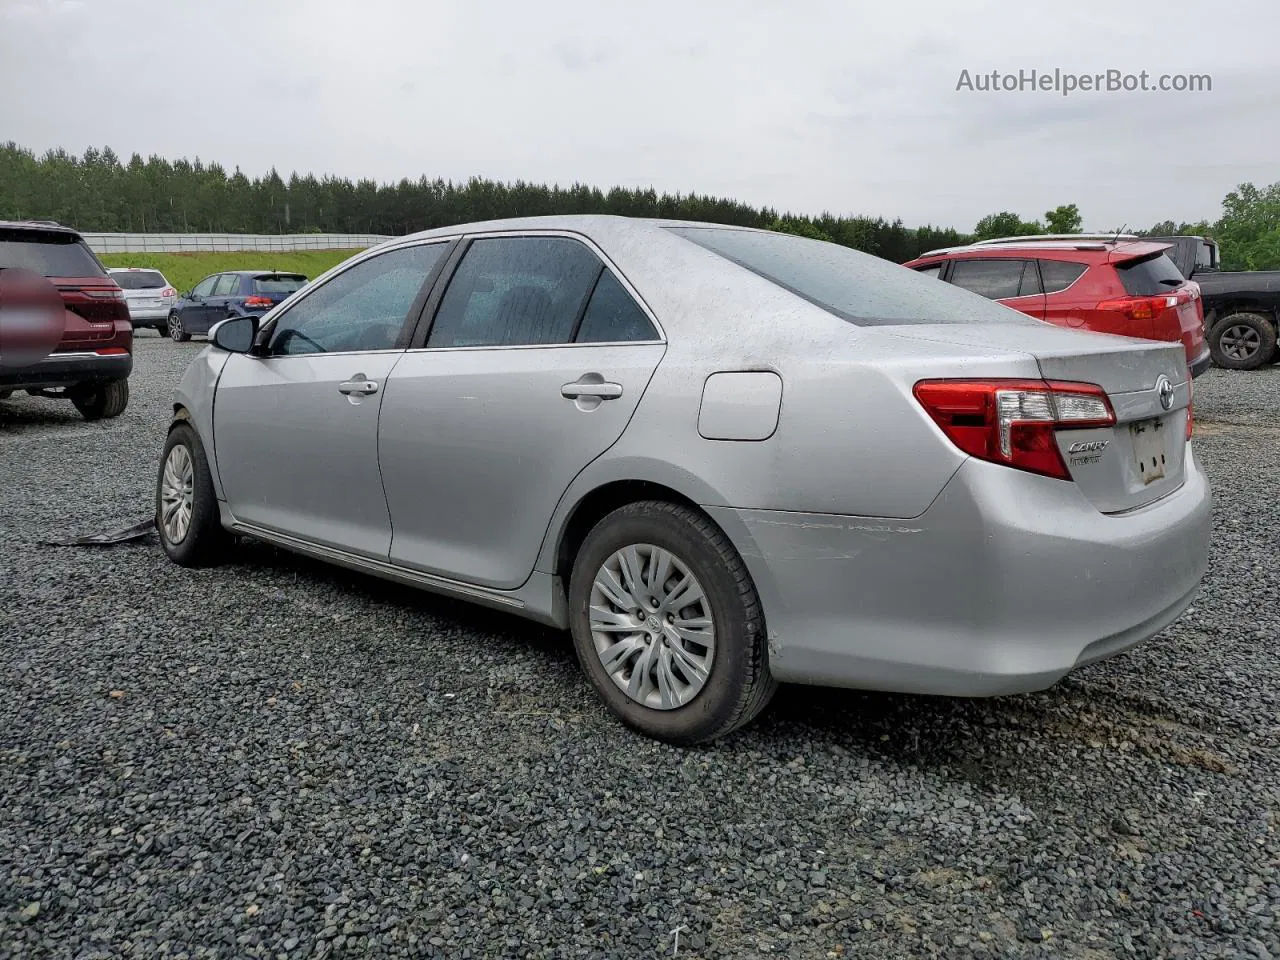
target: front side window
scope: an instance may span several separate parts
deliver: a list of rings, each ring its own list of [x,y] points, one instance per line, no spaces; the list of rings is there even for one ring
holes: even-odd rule
[[[195,297],[206,297],[211,295],[215,284],[219,278],[219,274],[203,279],[190,293]]]
[[[236,274],[226,274],[221,276],[214,288],[213,296],[230,296],[238,294],[240,283],[240,276]]]
[[[270,336],[268,352],[275,356],[393,349],[405,324],[409,310],[432,271],[448,247],[447,241],[392,250],[369,258],[335,276],[313,290],[281,315]]]
[[[992,300],[1019,297],[1021,290],[1024,266],[1023,261],[1017,260],[974,259],[955,261],[949,281],[953,284]]]
[[[501,237],[478,239],[471,244],[455,272],[442,299],[426,344],[428,348],[527,345],[568,343],[586,301],[603,267],[599,259],[583,244],[568,237]]]
[[[1039,322],[1021,313],[994,305],[896,264],[837,244],[781,233],[713,227],[680,227],[665,228],[844,320],[859,325],[1026,323]]]
[[[584,343],[635,342],[659,340],[658,334],[648,317],[613,273],[605,268],[599,279],[588,303],[575,342]]]

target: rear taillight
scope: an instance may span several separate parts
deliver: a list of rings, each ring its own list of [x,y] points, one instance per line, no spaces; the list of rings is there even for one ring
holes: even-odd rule
[[[82,292],[85,296],[96,299],[125,300],[125,296],[123,290],[118,287],[114,288],[90,289],[83,289]]]
[[[1117,312],[1125,315],[1134,320],[1151,320],[1156,318],[1165,310],[1179,304],[1179,295],[1162,295],[1160,296],[1136,296],[1111,299],[1098,303],[1095,309],[1100,311]]]
[[[1112,426],[1116,417],[1105,392],[1094,384],[1037,380],[926,380],[916,383],[913,394],[952,443],[966,453],[983,460],[1065,480],[1072,479],[1058,448],[1055,434],[1057,430]]]
[[[248,296],[245,301],[245,307],[271,307],[273,304],[272,298],[261,296]]]
[[[176,297],[177,293],[176,288],[170,287],[165,287],[161,293],[161,297],[166,298],[171,298]]]

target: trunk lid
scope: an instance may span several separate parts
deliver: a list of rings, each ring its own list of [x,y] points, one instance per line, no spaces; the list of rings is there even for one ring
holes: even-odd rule
[[[115,283],[104,278],[58,278],[54,282],[62,298],[65,310],[63,335],[57,350],[68,351],[92,349],[114,340],[117,335],[116,322],[129,322],[128,306]]]
[[[1115,426],[1057,431],[1059,449],[1070,473],[1084,495],[1103,513],[1117,513],[1143,506],[1178,488],[1183,482],[1186,444],[1185,433],[1192,393],[1183,344],[1141,340],[1035,324],[927,326],[896,329],[900,336],[940,343],[998,348],[1032,356],[1045,379],[1098,384],[1107,394],[1117,417]],[[1162,377],[1169,385],[1162,392]]]

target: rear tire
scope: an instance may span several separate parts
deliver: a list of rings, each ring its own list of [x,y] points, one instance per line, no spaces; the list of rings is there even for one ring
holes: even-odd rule
[[[163,450],[156,486],[156,526],[163,550],[176,565],[193,568],[213,565],[225,559],[233,538],[221,525],[219,511],[206,456],[196,431],[188,423],[180,423],[171,429]]]
[[[1217,321],[1211,329],[1209,337],[1211,355],[1215,364],[1226,369],[1245,370],[1256,369],[1272,361],[1276,354],[1277,331],[1271,319],[1265,315],[1248,312],[1238,312],[1226,316]]]
[[[711,741],[751,722],[767,704],[778,686],[770,673],[762,606],[745,565],[726,535],[706,516],[693,508],[662,501],[644,501],[627,505],[606,516],[591,530],[574,560],[569,597],[571,630],[581,666],[610,710],[626,724],[645,734],[674,744],[689,745]]]
[[[117,417],[126,409],[129,397],[128,380],[117,380],[97,384],[76,386],[68,393],[73,404],[86,421],[92,421]]]
[[[170,338],[175,342],[185,342],[191,340],[191,334],[186,331],[183,326],[180,317],[176,314],[170,314],[166,326],[166,331]]]

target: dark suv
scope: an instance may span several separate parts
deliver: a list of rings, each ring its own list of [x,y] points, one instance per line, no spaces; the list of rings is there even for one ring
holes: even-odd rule
[[[0,282],[8,271],[15,271],[5,289],[13,289],[15,277],[45,277],[61,302],[60,318],[56,299],[51,301],[50,312],[54,325],[47,344],[31,356],[16,348],[15,316],[0,314],[0,401],[21,389],[34,396],[69,399],[87,421],[118,416],[128,403],[128,378],[132,369],[132,327],[125,295],[76,230],[48,221],[0,222]]]

